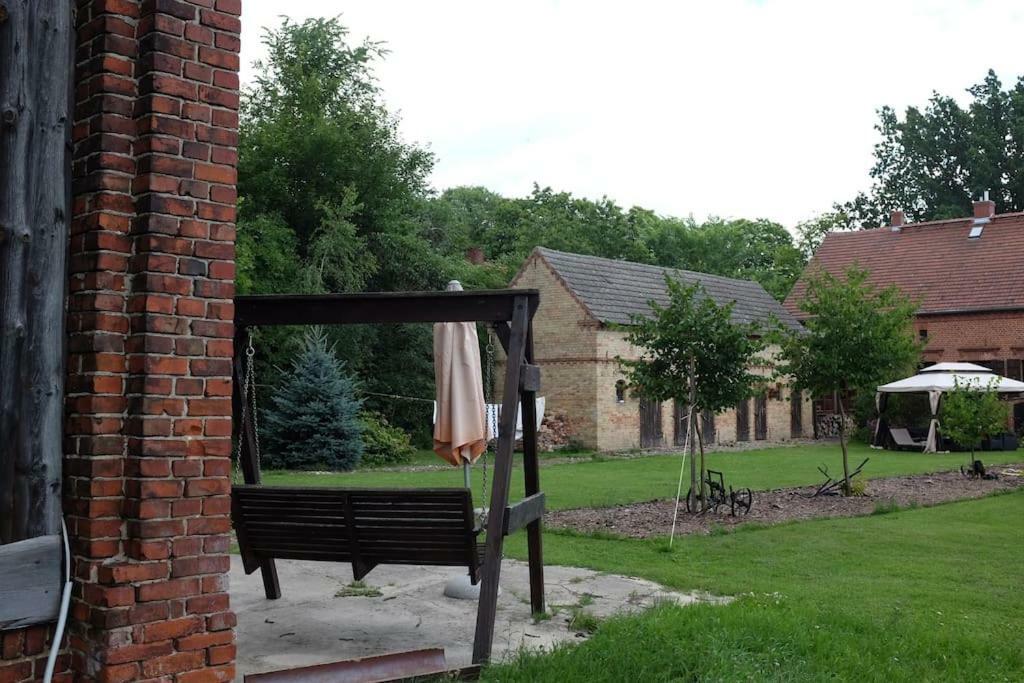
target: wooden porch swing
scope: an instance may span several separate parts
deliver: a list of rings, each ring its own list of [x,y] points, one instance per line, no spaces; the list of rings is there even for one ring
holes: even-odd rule
[[[545,611],[541,526],[545,498],[540,490],[536,437],[536,393],[539,389],[539,369],[533,363],[532,319],[540,300],[537,290],[498,290],[492,291],[240,296],[235,298],[234,379],[233,404],[239,463],[245,484],[232,488],[232,517],[246,574],[261,570],[267,599],[278,599],[281,595],[275,559],[315,560],[351,563],[356,581],[381,564],[411,564],[467,567],[472,582],[482,581],[474,638],[473,663],[488,661],[491,654],[504,536],[527,527],[531,607],[534,614]],[[479,543],[471,492],[468,488],[423,489],[298,488],[261,485],[256,429],[242,392],[249,327],[281,325],[431,323],[440,322],[489,322],[506,353],[507,359],[485,542]],[[525,498],[514,505],[508,503],[518,406],[521,400],[522,410]]]

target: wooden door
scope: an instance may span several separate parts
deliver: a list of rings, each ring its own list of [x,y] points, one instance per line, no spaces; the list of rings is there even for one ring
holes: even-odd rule
[[[803,427],[802,414],[803,398],[802,391],[798,390],[791,391],[790,405],[791,411],[791,438],[803,438]]]
[[[736,441],[743,442],[750,440],[750,427],[749,400],[746,399],[736,405],[735,409],[736,419]]]
[[[673,445],[680,447],[685,445],[688,426],[688,407],[683,403],[676,401],[674,404],[674,428]]]
[[[754,402],[754,415],[755,431],[754,436],[755,440],[763,440],[767,439],[768,428],[767,419],[767,395],[763,393],[755,397]]]
[[[656,448],[663,446],[663,435],[661,413],[661,406],[659,402],[641,398],[639,411],[640,421],[640,442],[641,448]]]
[[[703,443],[706,445],[714,444],[716,440],[715,415],[711,410],[703,410],[701,416],[701,428]]]

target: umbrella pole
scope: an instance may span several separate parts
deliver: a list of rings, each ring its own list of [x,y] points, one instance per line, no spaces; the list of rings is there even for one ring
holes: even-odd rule
[[[469,574],[463,573],[450,578],[445,586],[443,593],[445,597],[458,599],[475,600],[479,599],[481,584],[472,584]],[[471,463],[467,460],[463,460],[462,463],[464,480],[464,484],[467,489],[472,489],[471,474]],[[473,512],[475,516],[477,512],[475,508]]]

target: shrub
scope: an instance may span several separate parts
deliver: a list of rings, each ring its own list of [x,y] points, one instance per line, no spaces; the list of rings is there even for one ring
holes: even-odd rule
[[[984,438],[995,436],[1007,430],[1009,415],[1009,405],[1001,400],[995,390],[995,379],[989,385],[983,386],[978,381],[961,383],[957,377],[954,389],[945,395],[942,406],[941,419],[942,434],[963,447],[970,449],[972,462],[975,449]]]
[[[361,403],[355,395],[355,381],[345,372],[343,363],[336,357],[322,330],[315,328],[304,336],[301,351],[293,362],[290,373],[285,373],[263,415],[266,452],[263,457],[265,466],[272,468],[350,470],[357,466],[363,453],[363,425],[359,418]]]
[[[568,629],[575,632],[579,633],[594,634],[600,625],[600,619],[595,615],[587,611],[580,607],[576,607],[572,611],[568,621]]]
[[[410,461],[415,451],[411,444],[410,435],[400,428],[390,425],[386,419],[381,414],[370,412],[364,412],[362,416],[364,449],[361,463],[365,466],[383,466],[404,464]]]
[[[862,497],[866,495],[867,482],[863,479],[856,479],[851,481],[851,495],[854,496]]]

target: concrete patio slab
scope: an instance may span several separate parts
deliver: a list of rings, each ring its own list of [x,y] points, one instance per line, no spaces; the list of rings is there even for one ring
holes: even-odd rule
[[[371,595],[339,596],[339,592],[353,581],[349,565],[313,562],[277,561],[283,597],[275,601],[265,599],[259,572],[245,576],[239,556],[232,556],[231,604],[237,615],[238,670],[241,675],[378,654],[431,647],[444,647],[450,667],[470,664],[477,602],[443,597],[446,580],[460,572],[457,568],[410,566],[380,566],[364,581]],[[494,644],[495,661],[522,648],[535,649],[582,637],[568,628],[569,613],[575,605],[600,618],[645,609],[663,600],[685,605],[700,601],[721,601],[713,596],[674,592],[646,580],[576,568],[545,566],[548,610],[555,612],[553,618],[535,623],[530,612],[527,564],[505,559],[502,570],[502,594],[499,599]]]

